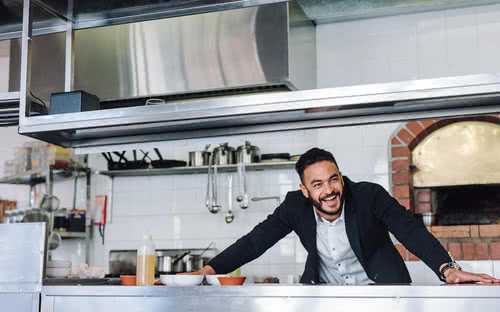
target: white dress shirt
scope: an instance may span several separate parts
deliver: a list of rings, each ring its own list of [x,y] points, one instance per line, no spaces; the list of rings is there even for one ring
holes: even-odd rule
[[[318,215],[313,205],[313,208],[317,224],[316,236],[319,259],[319,277],[321,282],[339,285],[367,284],[372,282],[367,275],[354,253],[349,243],[345,227],[344,208],[343,204],[341,214],[339,218],[331,222]]]

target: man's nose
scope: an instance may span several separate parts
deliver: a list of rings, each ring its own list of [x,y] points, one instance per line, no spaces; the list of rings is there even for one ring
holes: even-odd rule
[[[333,192],[335,190],[334,186],[330,183],[326,183],[325,185],[326,185],[325,191],[329,194]]]

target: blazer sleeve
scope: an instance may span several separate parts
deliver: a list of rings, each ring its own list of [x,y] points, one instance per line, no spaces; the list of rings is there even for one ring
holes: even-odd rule
[[[424,225],[420,222],[408,211],[401,205],[381,186],[377,186],[375,196],[374,213],[378,219],[385,223],[391,233],[411,252],[423,261],[439,276],[439,268],[444,263],[450,262],[451,260],[447,252],[438,240],[428,231]]]
[[[285,201],[270,215],[262,222],[253,228],[251,232],[242,237],[214,258],[208,264],[214,269],[217,274],[225,274],[231,272],[245,264],[259,257],[268,249],[281,239],[292,231],[292,225],[290,221],[290,217],[288,212],[290,199],[288,193]]]

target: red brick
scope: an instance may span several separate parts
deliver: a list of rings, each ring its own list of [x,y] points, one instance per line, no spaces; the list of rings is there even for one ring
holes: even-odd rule
[[[489,253],[488,243],[476,243],[475,245],[476,255],[476,259],[479,260],[490,260]]]
[[[466,238],[470,237],[470,226],[466,225],[462,225],[464,226],[433,226],[432,228],[432,232],[435,237],[440,238],[462,238],[466,237]]]
[[[473,260],[475,259],[474,244],[475,243],[462,243],[462,246],[463,260]]]
[[[410,184],[410,176],[409,172],[400,172],[396,173],[393,173],[392,176],[392,183],[395,185],[401,184],[408,185]]]
[[[417,201],[422,202],[430,202],[431,198],[431,191],[429,190],[419,190],[417,194]]]
[[[500,242],[491,242],[490,245],[491,259],[494,260],[500,260]]]
[[[452,256],[455,260],[462,260],[461,244],[456,242],[452,242],[448,244],[448,249]]]
[[[410,193],[410,189],[409,185],[396,185],[398,186],[393,186],[393,196],[397,198],[409,198]]]
[[[398,146],[396,147],[392,147],[391,153],[393,158],[398,157],[405,157],[409,158],[410,154],[410,153],[409,149],[405,146]]]
[[[425,131],[425,129],[416,121],[412,121],[414,122],[408,122],[406,125],[406,126],[415,136],[419,141],[424,138],[427,134]]]
[[[391,141],[392,145],[400,145],[403,143],[396,137],[394,137]]]
[[[479,225],[479,233],[480,237],[500,237],[500,224],[491,224],[487,225]]]
[[[470,233],[471,237],[475,238],[479,237],[479,226],[477,225],[470,225]]]
[[[401,244],[396,244],[395,246],[403,260],[406,261],[407,258],[406,253],[406,248]]]
[[[393,160],[392,163],[392,170],[395,171],[408,171],[410,163],[408,159],[401,159],[397,160]]]
[[[397,136],[402,142],[408,146],[409,146],[412,141],[414,140],[414,136],[411,134],[405,129],[401,129],[398,134]]]
[[[408,260],[411,261],[419,261],[420,259],[409,251],[408,252]]]
[[[433,132],[435,129],[436,131],[435,122],[434,120],[420,120],[421,123],[424,127],[428,133]]]
[[[429,203],[417,203],[415,207],[415,213],[421,214],[427,212],[432,212],[431,204]]]

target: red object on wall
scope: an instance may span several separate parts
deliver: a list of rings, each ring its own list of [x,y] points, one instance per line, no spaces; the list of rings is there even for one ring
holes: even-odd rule
[[[107,195],[97,195],[96,198],[96,209],[97,213],[95,217],[96,218],[93,223],[95,225],[105,225],[106,223],[106,217],[107,199]]]

